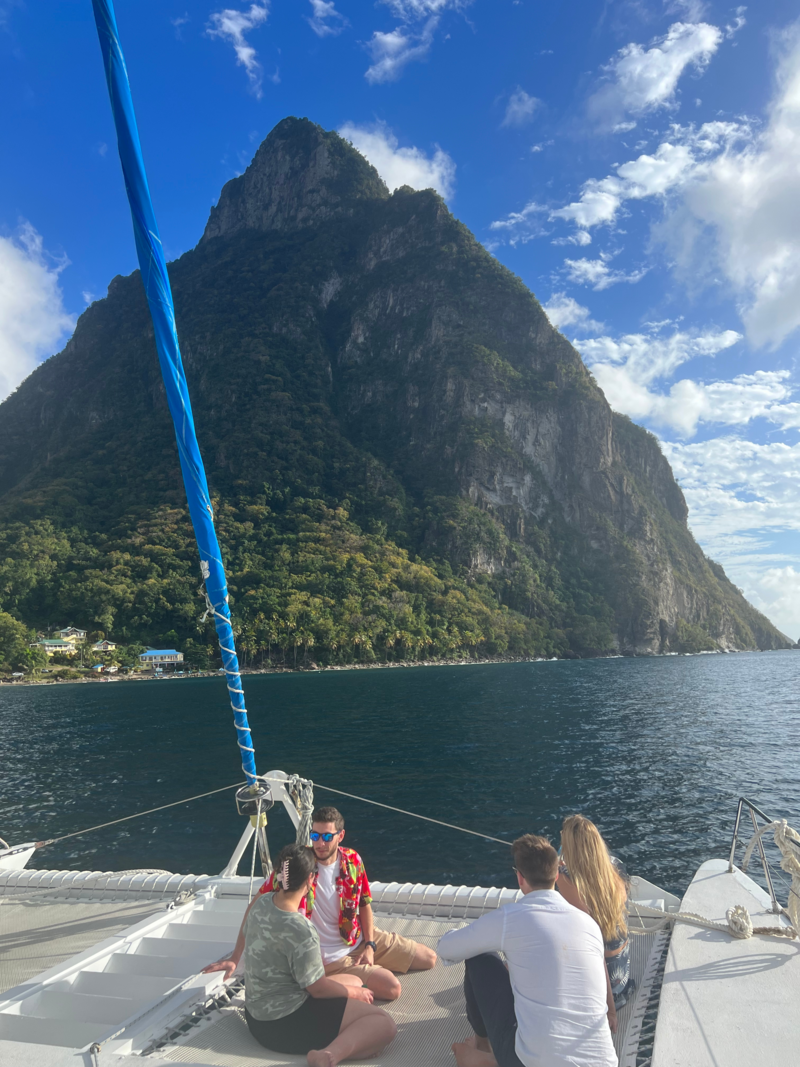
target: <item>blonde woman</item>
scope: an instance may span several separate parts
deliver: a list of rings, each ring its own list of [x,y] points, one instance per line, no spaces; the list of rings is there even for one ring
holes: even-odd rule
[[[610,855],[605,841],[593,822],[581,815],[571,815],[564,819],[561,835],[561,852],[557,888],[569,903],[590,915],[599,924],[605,947],[605,957],[614,1004],[617,1009],[625,1004],[631,992],[629,941],[626,919],[628,884],[621,866]]]

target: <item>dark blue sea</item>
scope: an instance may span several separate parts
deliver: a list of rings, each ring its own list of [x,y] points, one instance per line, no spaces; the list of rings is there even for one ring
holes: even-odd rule
[[[628,869],[680,893],[700,862],[727,853],[738,795],[750,796],[766,811],[800,825],[798,770],[800,747],[800,652],[773,653],[431,667],[247,676],[245,688],[260,772],[280,768],[341,789],[509,840],[527,830],[557,838],[562,816],[579,811],[595,820]],[[242,780],[224,679],[210,678],[0,688],[0,836],[13,843],[48,838]],[[157,867],[179,872],[216,873],[224,866],[244,826],[229,792],[42,849],[30,867],[107,870]],[[374,879],[512,886],[513,874],[505,847],[317,790],[317,802],[336,802],[347,818],[348,843],[360,850]],[[286,812],[273,810],[268,831],[273,853],[294,836]]]

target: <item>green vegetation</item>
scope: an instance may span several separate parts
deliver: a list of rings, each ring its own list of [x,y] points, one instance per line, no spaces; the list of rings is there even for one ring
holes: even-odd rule
[[[35,633],[7,612],[0,610],[0,674],[17,672],[34,673],[47,664],[47,655],[42,649],[29,647],[35,639]]]

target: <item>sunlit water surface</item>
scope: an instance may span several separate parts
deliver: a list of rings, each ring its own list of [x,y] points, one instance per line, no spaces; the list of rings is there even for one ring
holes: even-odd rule
[[[629,870],[681,892],[702,860],[727,853],[737,797],[742,794],[798,826],[798,789],[800,651],[756,654],[437,667],[246,677],[245,687],[259,771],[281,768],[332,786],[508,840],[527,830],[556,838],[563,815],[579,810],[594,819]],[[0,688],[0,835],[12,842],[50,838],[242,779],[224,681],[220,678]],[[217,872],[224,866],[243,828],[230,792],[42,849],[31,867],[107,870],[154,866],[180,872]],[[372,878],[511,886],[510,858],[505,847],[317,790],[317,802],[337,802],[347,818],[348,842],[362,852]],[[286,813],[275,810],[269,821],[273,851],[294,837]]]

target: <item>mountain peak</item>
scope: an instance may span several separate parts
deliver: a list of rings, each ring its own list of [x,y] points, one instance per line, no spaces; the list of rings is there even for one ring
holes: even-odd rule
[[[388,198],[388,190],[375,168],[346,141],[334,132],[325,130],[305,118],[288,117],[276,125],[260,146],[246,172],[223,186],[218,204],[212,208],[202,241],[248,229],[264,231],[294,230],[340,215],[352,214],[355,200]]]

